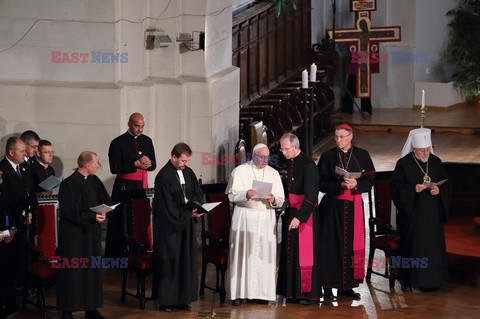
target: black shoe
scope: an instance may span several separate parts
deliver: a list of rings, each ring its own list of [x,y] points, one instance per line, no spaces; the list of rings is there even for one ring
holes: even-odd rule
[[[235,306],[241,306],[242,304],[242,300],[240,299],[236,299],[232,300],[232,305]]]
[[[189,311],[191,309],[190,305],[186,304],[182,304],[180,305],[175,305],[173,308],[180,310],[184,310]]]
[[[247,299],[246,303],[247,301],[247,303],[262,304],[268,304],[268,300],[256,299]]]
[[[350,290],[338,290],[337,295],[340,295],[350,297],[356,299],[361,299],[361,297],[360,293],[356,293],[353,289],[348,289]]]
[[[323,291],[323,296],[324,300],[329,299],[334,299],[334,296],[331,288],[323,288],[324,292]]]
[[[62,311],[62,315],[61,318],[64,319],[73,319],[73,317],[72,312],[68,311]]]
[[[172,306],[169,306],[161,305],[160,308],[161,311],[168,312],[172,312]]]
[[[312,305],[317,303],[319,301],[305,298],[301,298],[298,303],[302,305]]]
[[[106,318],[97,310],[99,309],[94,309],[96,310],[89,311],[85,311],[85,318],[96,319],[102,319]]]
[[[410,284],[402,284],[401,289],[404,292],[412,292],[412,289]]]

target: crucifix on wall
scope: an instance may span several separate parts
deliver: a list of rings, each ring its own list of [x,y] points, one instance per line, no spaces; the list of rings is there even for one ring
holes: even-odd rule
[[[401,41],[401,29],[399,26],[387,27],[371,27],[370,12],[376,10],[376,0],[366,1],[362,1],[352,0],[350,10],[355,12],[355,28],[336,29],[334,35],[332,29],[327,30],[328,37],[335,40],[335,43],[343,43],[347,45],[348,49],[348,59],[349,63],[348,72],[351,75],[355,75],[355,96],[364,99],[371,97],[371,73],[379,73],[379,63],[385,63],[389,58],[385,55],[380,54],[379,49],[379,43],[384,42]],[[365,110],[371,112],[371,104],[369,109]],[[363,109],[363,99],[362,101],[362,111]]]

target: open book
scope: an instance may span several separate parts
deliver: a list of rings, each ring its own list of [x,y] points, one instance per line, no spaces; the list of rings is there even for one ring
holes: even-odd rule
[[[422,184],[426,186],[426,189],[431,189],[436,186],[439,186],[446,182],[449,179],[445,179],[443,180],[442,180],[436,183],[434,182],[423,182]]]
[[[192,210],[197,209],[197,213],[202,214],[208,213],[210,211],[215,207],[221,203],[222,202],[205,203],[202,205],[196,202],[188,202],[188,203],[181,205],[184,207]]]
[[[56,187],[62,182],[63,178],[63,176],[57,177],[53,175],[50,175],[50,176],[40,183],[39,182],[38,186],[46,190],[51,190]]]
[[[105,214],[115,209],[120,203],[118,203],[111,206],[106,205],[104,204],[93,207],[89,207],[91,208],[89,209],[98,214]]]
[[[341,176],[345,176],[344,177],[357,179],[361,177],[363,171],[361,172],[349,172],[344,169],[340,167],[336,166],[335,169],[335,173]]]

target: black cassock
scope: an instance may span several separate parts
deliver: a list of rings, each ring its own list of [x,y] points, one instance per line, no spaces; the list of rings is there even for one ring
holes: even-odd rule
[[[75,257],[80,258],[87,258],[91,261],[92,256],[101,256],[101,225],[95,221],[96,214],[88,208],[103,204],[111,205],[111,201],[103,184],[97,176],[91,175],[86,178],[76,171],[61,183],[59,194],[60,219],[59,226],[57,255],[70,261]],[[92,268],[89,264],[89,268],[57,268],[57,309],[64,311],[72,311],[91,310],[103,306],[102,274],[100,268]]]
[[[409,258],[428,258],[428,266],[424,268],[401,269],[402,278],[410,281],[411,286],[419,288],[439,288],[447,278],[447,265],[444,229],[444,223],[450,207],[452,192],[451,183],[447,182],[439,186],[440,192],[437,196],[431,195],[429,190],[425,190],[419,193],[415,192],[415,185],[423,183],[424,172],[427,172],[427,164],[420,161],[415,161],[413,153],[409,153],[397,162],[392,178],[392,197],[398,211],[397,217],[399,230],[401,235],[402,257]],[[428,174],[434,183],[448,178],[446,172],[440,159],[436,156],[431,154],[428,160]]]
[[[198,288],[197,251],[195,222],[191,210],[181,206],[185,201],[185,196],[188,202],[195,201],[202,205],[204,201],[202,190],[194,173],[188,166],[182,170],[185,181],[185,194],[183,190],[175,167],[169,160],[156,176],[155,183],[155,194],[153,203],[154,219],[154,273],[152,295],[162,306],[187,305],[197,300]]]
[[[320,191],[325,193],[319,206],[320,236],[320,260],[321,266],[320,281],[323,286],[345,290],[357,287],[364,279],[354,279],[352,262],[353,252],[354,218],[354,205],[353,201],[337,199],[333,197],[343,193],[341,186],[343,179],[335,173],[335,167],[338,166],[350,172],[363,172],[361,178],[357,179],[357,190],[353,191],[357,194],[368,192],[373,185],[374,167],[369,153],[365,150],[352,146],[346,153],[335,147],[322,154],[317,166],[320,177]]]
[[[52,175],[55,176],[55,172],[53,166],[49,165],[45,168],[44,166],[37,161],[33,161],[31,165],[33,182],[37,193],[47,191],[44,189],[37,185],[42,182],[47,178]]]
[[[315,299],[321,297],[322,293],[321,287],[318,283],[318,268],[319,264],[318,247],[319,234],[317,205],[319,192],[318,183],[318,174],[314,161],[301,151],[298,156],[289,161],[287,181],[287,186],[288,194],[305,195],[304,199],[299,210],[290,206],[282,217],[282,242],[278,274],[277,287],[277,294],[290,298],[304,298]],[[291,220],[295,217],[302,222],[306,222],[312,213],[313,215],[313,247],[314,263],[312,271],[312,280],[311,291],[308,293],[301,293],[301,273],[299,261],[299,242],[298,229],[288,230]]]
[[[130,218],[131,205],[129,199],[138,196],[133,193],[129,193],[130,190],[142,189],[142,182],[140,181],[122,179],[117,177],[114,182],[112,193],[112,202],[117,203],[122,202],[122,204],[116,207],[115,212],[109,216],[106,241],[105,255],[108,257],[121,257],[124,253],[124,236],[131,231]],[[154,149],[152,141],[148,136],[142,134],[136,138],[127,131],[113,140],[110,144],[108,155],[109,159],[110,170],[112,174],[124,174],[137,172],[133,162],[144,155],[150,158],[152,165],[147,171],[153,171],[156,167],[156,162]],[[124,219],[128,220],[128,227],[124,230]]]

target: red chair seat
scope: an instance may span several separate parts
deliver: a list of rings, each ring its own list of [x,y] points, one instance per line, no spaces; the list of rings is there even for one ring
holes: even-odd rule
[[[394,234],[390,236],[379,236],[375,237],[372,241],[373,245],[378,249],[390,251],[395,251],[399,249],[399,244],[400,238],[398,234]]]
[[[208,262],[222,264],[227,264],[228,260],[228,248],[220,248],[218,249],[208,249],[204,251],[204,257]]]
[[[129,266],[132,266],[138,269],[145,270],[152,269],[153,255],[152,253],[143,253],[141,254],[133,254],[128,256],[128,262]]]

